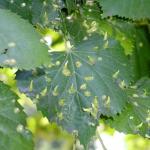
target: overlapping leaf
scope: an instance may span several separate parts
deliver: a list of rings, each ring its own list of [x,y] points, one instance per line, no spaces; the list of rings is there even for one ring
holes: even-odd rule
[[[97,30],[101,33],[99,34],[105,35],[105,37],[110,37],[116,39],[124,49],[126,55],[131,55],[134,49],[134,45],[133,34],[134,28],[135,28],[133,24],[129,23],[127,23],[118,19],[114,18],[106,20],[107,19],[102,19],[101,14],[100,8],[95,4],[93,3],[92,5],[88,5],[84,6],[82,12],[83,10],[82,19],[83,21],[83,17],[86,21],[86,24],[91,24],[91,25],[88,30]],[[81,21],[80,22],[80,24],[83,24]]]
[[[108,124],[118,130],[126,133],[135,134],[139,134],[145,137],[149,138],[150,136],[150,81],[148,78],[144,78],[142,79],[137,84],[137,85],[132,87],[132,89],[129,89],[128,93],[129,97],[128,105],[127,106],[125,110],[118,116],[117,116],[112,120],[108,120]]]
[[[11,91],[9,87],[0,82],[0,134],[1,138],[0,143],[0,149],[7,150],[14,150],[18,149],[25,150],[31,150],[33,149],[33,145],[31,135],[28,133],[30,132],[26,130],[24,126],[25,124],[25,115],[19,107],[19,106],[16,101],[17,100],[17,96]]]
[[[0,64],[3,66],[7,65],[11,66],[15,66],[19,68],[20,69],[30,69],[41,65],[48,62],[48,52],[46,46],[45,46],[41,43],[40,42],[41,37],[37,34],[33,27],[29,23],[25,21],[15,14],[10,12],[10,11],[0,9],[0,18],[1,22],[0,27]]]
[[[118,0],[96,0],[99,2],[102,7],[103,13],[103,17],[113,16],[117,15],[118,16],[134,19],[139,19],[137,20],[141,19],[150,18],[150,1],[148,0]]]

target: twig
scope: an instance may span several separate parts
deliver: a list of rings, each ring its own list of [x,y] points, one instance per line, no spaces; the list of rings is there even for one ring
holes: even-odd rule
[[[103,141],[100,135],[98,135],[98,138],[102,146],[103,150],[107,150],[106,146],[105,146]]]

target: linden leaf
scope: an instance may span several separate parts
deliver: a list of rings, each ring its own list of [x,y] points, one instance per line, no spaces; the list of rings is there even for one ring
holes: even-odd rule
[[[113,127],[118,130],[129,134],[139,134],[145,137],[149,138],[150,136],[150,85],[150,81],[148,78],[144,78],[139,81],[138,81],[136,85],[131,87],[128,91],[129,98],[128,103],[124,111],[119,115],[113,118],[113,120],[107,120],[106,123],[107,123],[112,127]]]
[[[52,62],[49,66],[49,68],[45,68],[45,73],[32,75],[28,75],[24,78],[21,79],[21,75],[17,77],[19,86],[22,91],[26,93],[37,101],[39,109],[52,121],[56,122],[61,125],[65,129],[71,132],[77,132],[80,139],[83,144],[87,146],[87,144],[91,137],[94,133],[100,114],[111,116],[121,112],[126,102],[127,97],[124,92],[124,88],[131,82],[132,78],[131,74],[128,60],[121,46],[115,41],[111,39],[104,40],[104,37],[97,34],[93,34],[86,39],[74,45],[70,45],[72,47],[64,52],[55,52],[51,53]],[[32,92],[30,89],[30,83],[32,86]]]
[[[18,67],[20,69],[29,69],[37,67],[44,64],[48,62],[48,51],[45,45],[41,43],[40,42],[41,37],[36,32],[33,27],[29,23],[22,19],[17,15],[7,10],[0,9],[0,21],[1,19],[0,28],[0,65],[2,66],[6,66],[6,65]]]

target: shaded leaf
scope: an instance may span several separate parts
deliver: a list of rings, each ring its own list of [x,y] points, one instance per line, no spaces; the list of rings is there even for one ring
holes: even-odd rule
[[[118,16],[134,19],[134,20],[137,19],[139,20],[140,19],[150,18],[150,1],[148,0],[127,0],[129,1],[125,0],[96,0],[99,1],[101,6],[102,6],[103,13],[103,17],[113,16],[117,15]]]
[[[8,150],[14,150],[18,149],[27,150],[31,150],[33,149],[33,145],[31,135],[28,133],[30,132],[26,130],[24,124],[25,126],[25,114],[24,114],[19,106],[19,104],[17,104],[17,96],[11,91],[9,87],[0,82],[0,134],[1,138],[0,143],[0,149]]]
[[[11,11],[16,13],[24,18],[29,20],[31,23],[32,18],[31,9],[31,4],[32,0],[18,0],[20,1],[16,0],[1,0],[0,3],[0,8],[7,9],[11,10]]]
[[[131,23],[122,21],[116,18],[112,18],[105,20],[107,19],[102,19],[101,14],[100,8],[95,4],[94,3],[91,5],[86,5],[83,9],[82,20],[85,19],[83,25],[84,23],[84,27],[86,22],[86,26],[89,25],[87,33],[88,32],[91,30],[96,30],[101,34],[105,36],[105,38],[110,37],[116,39],[124,49],[126,55],[131,55],[134,50],[134,45],[133,34],[132,34],[134,30],[135,26],[132,24]],[[81,30],[83,28],[82,26]],[[81,20],[80,23],[81,25]],[[79,28],[78,29],[79,31]]]
[[[79,13],[73,13],[72,15],[67,17],[67,18],[64,19],[64,25],[62,26],[62,30],[66,36],[68,36],[72,42],[77,43],[81,42],[84,38],[88,35],[86,27],[83,25],[85,20]]]
[[[33,16],[32,20],[33,24],[39,23],[45,26],[46,25],[53,25],[58,24],[56,23],[60,21],[60,17],[59,14],[63,3],[61,2],[63,1],[58,1],[60,2],[53,0],[33,0],[32,3],[32,16]]]
[[[46,46],[45,46],[41,43],[40,42],[40,37],[29,23],[25,21],[15,14],[10,12],[10,11],[0,9],[0,18],[1,22],[0,27],[0,64],[3,66],[7,65],[11,66],[15,66],[19,68],[20,69],[30,69],[41,65],[48,62],[48,52]]]
[[[135,45],[134,49],[133,54],[130,59],[132,64],[133,64],[133,68],[136,80],[137,79],[139,79],[144,76],[150,76],[150,44],[148,38],[150,37],[148,37],[149,35],[147,34],[147,30],[144,29],[146,28],[135,28],[135,32],[131,32],[132,35],[135,42],[135,44],[133,45]]]
[[[65,2],[65,4],[67,8],[69,13],[71,13],[71,11],[75,10],[77,6],[76,5],[75,1],[73,0],[72,1],[68,0],[64,0]]]

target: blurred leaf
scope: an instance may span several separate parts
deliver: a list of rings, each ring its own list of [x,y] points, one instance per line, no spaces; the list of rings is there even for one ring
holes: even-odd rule
[[[77,6],[76,5],[75,1],[73,0],[72,1],[68,0],[64,0],[67,8],[70,14],[71,12],[71,11],[75,10]]]
[[[49,28],[44,28],[39,25],[35,26],[37,27],[37,30],[43,37],[44,42],[49,46],[51,52],[52,51],[65,51],[66,46],[65,43],[64,39],[63,38],[62,34],[59,33]]]
[[[128,135],[125,137],[128,149],[129,150],[149,150],[150,148],[150,140],[148,139],[146,139],[140,136],[136,135]]]
[[[16,69],[4,68],[0,68],[0,81],[4,81],[3,82],[11,87],[15,87],[16,85],[15,77],[16,77],[15,73],[17,70]]]
[[[11,91],[9,87],[0,82],[0,134],[1,138],[0,145],[0,149],[4,149],[14,150],[18,149],[25,150],[33,150],[33,144],[31,136],[28,131],[25,127],[25,114],[24,114],[19,106],[16,101],[17,100],[17,96]]]
[[[133,54],[130,59],[131,59],[131,64],[132,62],[135,76],[136,79],[139,79],[144,76],[150,76],[150,44],[148,38],[150,37],[148,37],[149,35],[147,34],[147,30],[144,29],[146,28],[136,28],[135,30],[135,34],[133,34],[133,37],[135,41],[135,47],[133,53]]]
[[[36,147],[35,149],[37,150],[41,150],[42,144],[44,147],[44,143],[47,143],[47,147],[50,147],[46,149],[42,148],[42,150],[55,149],[53,145],[55,144],[53,143],[58,143],[56,147],[60,148],[58,149],[61,150],[70,150],[73,145],[74,141],[74,139],[73,135],[70,134],[65,131],[61,128],[56,125],[56,123],[50,123],[46,117],[43,117],[42,113],[40,112],[39,112],[33,116],[28,117],[27,119],[28,129],[33,133],[35,137]],[[43,145],[42,143],[43,140]]]

